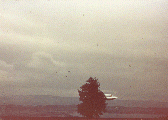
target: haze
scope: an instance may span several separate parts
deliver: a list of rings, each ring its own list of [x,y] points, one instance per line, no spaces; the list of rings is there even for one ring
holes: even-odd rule
[[[127,100],[151,100],[168,101],[168,95],[167,89],[168,83],[167,77],[168,69],[168,10],[168,4],[167,0],[97,0],[41,0],[32,1],[34,0],[25,1],[21,0],[1,0],[0,11],[0,86],[1,96],[20,95],[43,95],[66,96],[78,97],[77,89],[90,77],[95,77],[99,79],[100,85],[100,89],[105,93],[111,93],[120,99]]]

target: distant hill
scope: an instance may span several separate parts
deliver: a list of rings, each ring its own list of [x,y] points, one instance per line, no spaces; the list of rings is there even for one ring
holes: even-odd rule
[[[8,104],[21,105],[35,105],[33,106],[40,105],[75,105],[79,104],[79,98],[77,97],[63,97],[47,95],[28,95],[24,96],[20,95],[15,95],[17,96],[8,96],[0,97],[0,105]],[[150,107],[165,108],[165,107],[168,108],[168,102],[149,101],[145,101],[129,100],[121,100],[115,99],[117,100],[107,101],[109,107],[110,106],[115,106],[132,107],[142,107],[146,108]]]
[[[116,100],[118,99],[111,101],[107,101],[109,107],[110,106],[116,106],[131,107],[140,107],[147,108],[151,107],[162,108],[168,108],[168,102],[164,102],[154,101],[149,101],[135,100]]]
[[[29,95],[23,96],[15,95],[17,96],[12,96],[0,97],[0,105],[5,104],[9,104],[24,105],[74,105],[79,103],[79,99],[78,101],[79,98],[75,97],[61,97],[57,96],[45,95]]]

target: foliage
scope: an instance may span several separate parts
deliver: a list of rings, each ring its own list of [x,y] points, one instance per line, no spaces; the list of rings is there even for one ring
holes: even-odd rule
[[[105,113],[106,104],[107,106],[104,93],[99,89],[100,87],[100,82],[99,84],[98,79],[90,77],[86,82],[88,82],[83,85],[82,85],[78,91],[80,97],[79,100],[83,102],[77,105],[78,109],[78,113],[79,113],[84,116],[90,118],[96,117],[96,118],[103,114],[104,111]]]

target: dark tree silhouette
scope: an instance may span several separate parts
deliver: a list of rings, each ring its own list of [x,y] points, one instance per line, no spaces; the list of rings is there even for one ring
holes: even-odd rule
[[[88,82],[83,85],[82,85],[78,91],[80,97],[79,100],[83,102],[77,105],[78,109],[78,113],[79,113],[84,116],[88,118],[92,118],[95,117],[97,118],[105,112],[106,104],[107,106],[104,93],[99,89],[100,87],[100,82],[99,84],[98,79],[90,77],[86,82]]]

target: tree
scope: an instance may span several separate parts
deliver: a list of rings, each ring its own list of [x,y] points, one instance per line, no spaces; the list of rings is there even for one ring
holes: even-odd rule
[[[99,89],[100,87],[100,82],[99,84],[98,79],[90,77],[86,82],[88,82],[83,85],[82,85],[78,91],[80,97],[79,100],[83,102],[77,105],[78,109],[78,113],[79,113],[84,116],[88,118],[91,118],[96,117],[96,118],[103,114],[104,111],[105,113],[106,104],[107,106],[104,93]]]

